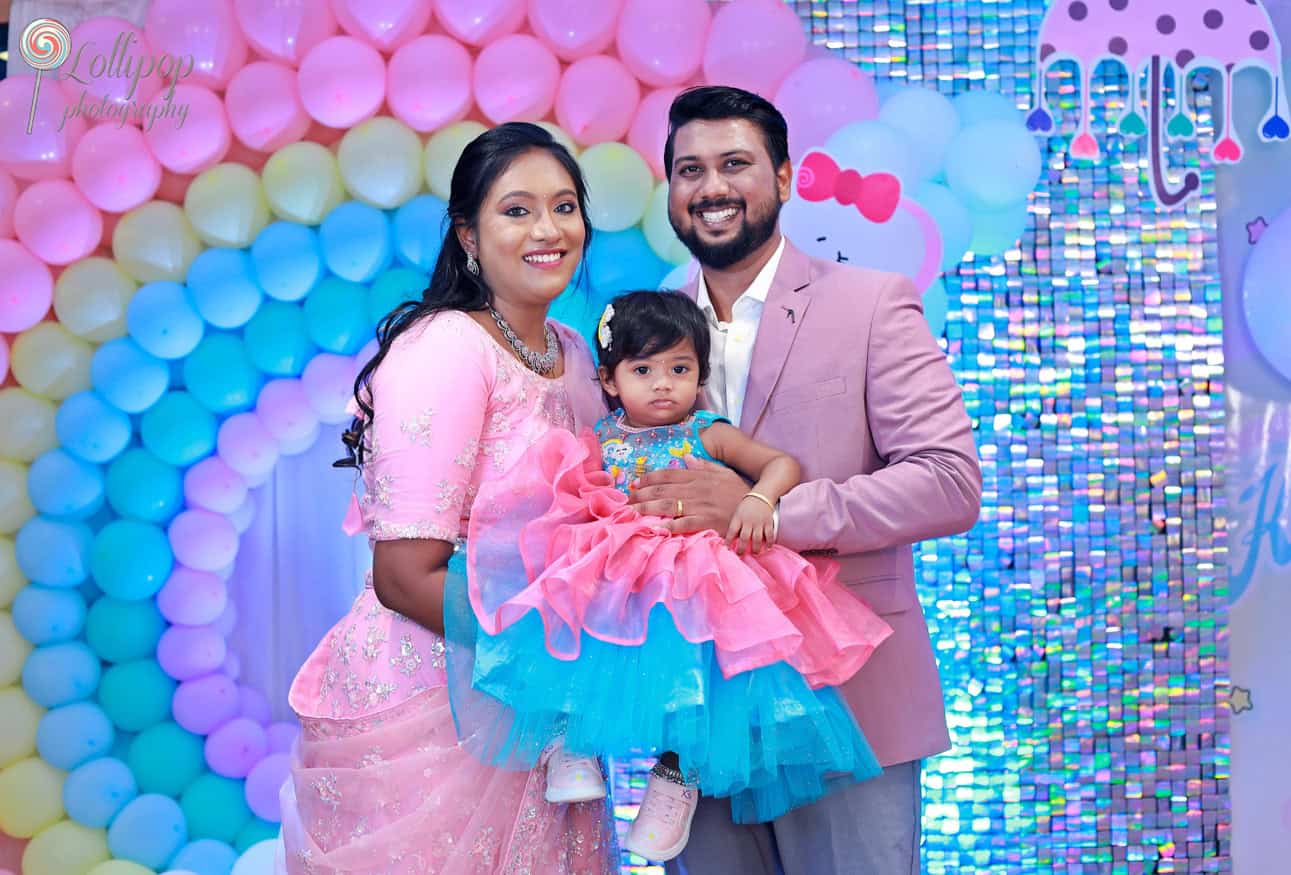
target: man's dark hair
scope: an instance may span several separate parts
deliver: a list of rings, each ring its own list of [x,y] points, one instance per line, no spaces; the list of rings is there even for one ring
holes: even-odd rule
[[[689,122],[700,120],[710,121],[738,118],[748,120],[760,128],[773,167],[778,168],[789,159],[787,124],[783,116],[771,102],[751,92],[728,86],[700,86],[685,90],[675,98],[669,110],[668,133],[664,151],[664,165],[667,177],[671,178],[674,153],[674,138],[677,130]]]

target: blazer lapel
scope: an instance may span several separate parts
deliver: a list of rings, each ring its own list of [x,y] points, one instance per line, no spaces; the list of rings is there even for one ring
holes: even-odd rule
[[[806,291],[811,281],[811,263],[808,257],[787,240],[759,322],[739,426],[745,434],[752,435],[766,409],[770,395],[779,377],[810,302],[810,295]]]

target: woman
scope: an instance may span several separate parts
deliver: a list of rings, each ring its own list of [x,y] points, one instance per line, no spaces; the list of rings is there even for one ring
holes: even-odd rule
[[[604,410],[589,351],[574,332],[546,321],[549,305],[570,282],[590,235],[584,182],[574,159],[539,126],[513,122],[484,133],[465,148],[453,175],[448,212],[451,223],[424,298],[393,311],[379,330],[380,349],[355,381],[359,413],[345,441],[366,485],[360,513],[374,550],[369,586],[301,668],[289,696],[303,729],[284,794],[284,839],[291,873],[569,873],[617,872],[612,820],[604,802],[553,805],[544,800],[544,773],[494,770],[475,761],[456,737],[445,681],[442,603],[445,567],[465,528],[479,484],[496,477],[549,429],[589,426]]]

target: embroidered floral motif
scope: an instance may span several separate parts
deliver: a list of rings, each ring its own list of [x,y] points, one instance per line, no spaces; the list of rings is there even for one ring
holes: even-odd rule
[[[400,423],[400,428],[403,433],[412,443],[427,447],[431,446],[432,432],[432,419],[435,413],[431,408],[427,408],[414,419],[406,420]]]
[[[404,524],[389,523],[381,520],[373,520],[370,527],[370,538],[377,541],[384,540],[411,539],[434,539],[452,541],[456,540],[458,533],[456,528],[451,529],[435,521],[427,520]]]
[[[460,508],[463,500],[463,484],[455,481],[451,482],[442,478],[435,486],[438,490],[437,503],[434,509],[435,513],[443,513],[455,508]]]
[[[392,489],[394,481],[393,475],[378,475],[373,481],[369,489],[365,493],[362,503],[370,509],[379,506],[388,509],[392,509]]]
[[[366,639],[362,651],[364,657],[369,661],[373,661],[377,659],[383,650],[383,646],[387,640],[386,634],[382,628],[378,626],[370,626],[367,631]]]
[[[403,674],[411,677],[421,665],[423,660],[409,634],[401,635],[399,653],[390,656],[390,665]]]
[[[473,468],[479,455],[480,443],[479,439],[473,437],[468,440],[459,453],[454,459],[454,463],[462,467],[468,468]]]

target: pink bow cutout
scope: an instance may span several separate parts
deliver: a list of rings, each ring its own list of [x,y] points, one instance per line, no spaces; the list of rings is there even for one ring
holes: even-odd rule
[[[852,169],[841,170],[835,161],[825,153],[812,151],[802,160],[797,177],[797,190],[804,199],[815,202],[833,199],[844,205],[854,205],[864,217],[875,223],[886,223],[895,213],[901,197],[900,181],[895,175],[880,172],[864,175]]]

